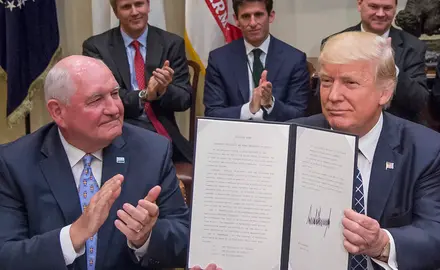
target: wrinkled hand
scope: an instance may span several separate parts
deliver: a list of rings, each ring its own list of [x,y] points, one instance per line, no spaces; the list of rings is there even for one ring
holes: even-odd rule
[[[342,221],[342,224],[344,228],[343,232],[344,238],[344,246],[347,251],[352,254],[363,254],[374,258],[375,257],[379,256],[383,249],[389,241],[389,237],[385,231],[381,229],[379,223],[375,220],[365,215],[357,213],[351,209],[344,210],[344,217]]]
[[[221,270],[223,269],[217,266],[215,265],[217,264],[210,264],[203,270]],[[201,270],[203,269],[199,266],[195,266],[191,268],[189,269],[191,270]]]
[[[125,203],[122,209],[118,210],[117,215],[120,219],[115,221],[115,226],[124,234],[134,247],[138,248],[144,245],[150,235],[151,231],[157,220],[159,213],[159,209],[155,202],[161,191],[161,186],[156,186],[152,188],[144,199],[139,200],[138,205],[135,207],[129,203]]]
[[[107,218],[112,205],[119,196],[121,192],[121,185],[124,179],[122,175],[118,174],[113,177],[105,183],[95,195],[91,199],[90,203],[83,212],[83,213],[71,226],[69,231],[72,243],[74,247],[75,251],[79,251],[86,241],[89,238],[96,234]]]
[[[264,70],[261,75],[260,81],[259,82],[259,86],[261,89],[261,103],[260,105],[264,107],[271,107],[273,103],[272,96],[272,86],[271,82],[267,81],[267,70]]]

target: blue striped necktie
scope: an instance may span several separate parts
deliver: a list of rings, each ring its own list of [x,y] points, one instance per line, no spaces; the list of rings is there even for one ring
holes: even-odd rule
[[[93,195],[99,191],[99,187],[94,177],[92,172],[91,163],[93,156],[87,153],[83,158],[84,168],[82,172],[78,189],[82,212],[87,208]],[[95,270],[96,259],[97,249],[97,233],[86,241],[86,246],[85,251],[87,258],[87,270]]]
[[[363,183],[361,174],[358,168],[356,168],[356,178],[354,184],[353,200],[354,199],[353,205],[353,209],[357,212],[365,215],[364,191],[363,187]],[[351,259],[350,268],[352,270],[367,270],[367,256],[363,255],[359,254],[361,255],[352,255]]]

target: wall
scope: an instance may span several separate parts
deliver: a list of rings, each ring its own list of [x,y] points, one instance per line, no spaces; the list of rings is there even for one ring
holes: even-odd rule
[[[307,53],[308,57],[318,57],[320,42],[324,37],[358,23],[359,17],[355,0],[274,0],[274,8],[277,16],[271,27],[271,32],[279,38]],[[91,5],[91,0],[56,0],[63,55],[80,54],[82,41],[92,34]],[[14,140],[25,134],[24,122],[9,129],[6,124],[6,89],[4,81],[0,81],[0,144]],[[164,0],[168,30],[182,36],[184,31],[184,0]],[[33,132],[42,125],[50,121],[45,109],[42,92],[35,97],[34,108],[31,115],[31,128]],[[176,115],[181,130],[184,135],[188,137],[189,112],[183,112]],[[407,0],[399,0],[399,8],[403,8]],[[202,92],[203,78],[199,83],[199,92]],[[202,94],[198,94],[198,104],[201,105]],[[200,105],[198,114],[202,113],[203,109]]]

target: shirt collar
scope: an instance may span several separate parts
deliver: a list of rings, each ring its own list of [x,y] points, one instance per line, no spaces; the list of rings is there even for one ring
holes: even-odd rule
[[[383,114],[381,113],[378,121],[376,124],[366,135],[362,136],[359,140],[359,149],[361,152],[370,163],[372,163],[374,155],[377,145],[383,126]]]
[[[126,48],[131,45],[131,44],[134,39],[132,38],[120,28],[120,31]],[[147,25],[144,31],[138,39],[137,39],[142,46],[145,47],[146,47],[148,31],[148,25]]]
[[[71,168],[75,166],[78,162],[82,160],[82,159],[86,154],[85,152],[79,149],[68,143],[64,137],[59,129],[58,130],[58,131],[61,141],[67,155]],[[102,161],[102,149],[101,149],[91,154],[94,156],[94,157],[101,161]]]
[[[381,36],[382,38],[386,38],[385,39],[389,37],[390,29],[390,28],[382,35]],[[361,24],[361,30],[362,32],[366,32],[363,27],[362,22]]]
[[[270,35],[268,35],[268,36],[264,41],[258,48],[262,50],[266,55],[267,55],[270,42]],[[248,54],[251,53],[253,49],[257,48],[257,47],[255,47],[249,43],[244,39],[244,42],[246,50],[246,55],[250,55]]]

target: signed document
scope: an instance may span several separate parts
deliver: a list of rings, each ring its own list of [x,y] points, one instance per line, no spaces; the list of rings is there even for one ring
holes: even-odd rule
[[[348,255],[343,246],[343,228],[341,223],[344,209],[351,208],[352,204],[353,183],[356,146],[356,137],[348,135],[297,126],[296,133],[296,147],[295,162],[290,244],[289,265],[294,269],[312,270],[319,269],[348,269]]]
[[[198,265],[204,267],[210,263],[215,263],[224,270],[251,269],[255,270],[322,269],[348,269],[348,254],[342,246],[343,239],[341,222],[344,209],[351,208],[353,181],[356,156],[357,140],[355,136],[324,130],[285,123],[259,122],[223,119],[198,118],[197,127],[194,166],[194,179],[191,212],[191,224],[188,268]]]

